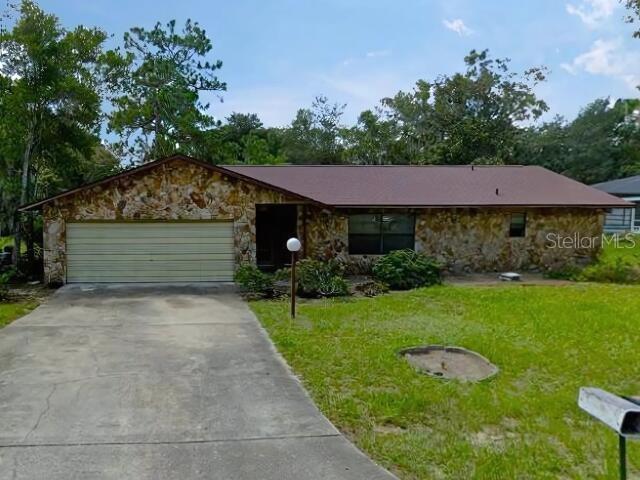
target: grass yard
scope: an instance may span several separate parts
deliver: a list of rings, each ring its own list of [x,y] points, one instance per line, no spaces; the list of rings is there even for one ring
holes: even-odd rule
[[[321,410],[365,452],[404,479],[452,478],[506,479],[517,478],[617,478],[617,440],[614,434],[578,409],[576,400],[579,386],[598,386],[621,394],[640,395],[640,286],[575,284],[566,286],[504,286],[482,287],[442,286],[367,299],[327,300],[301,303],[297,320],[290,322],[287,302],[253,301],[252,307],[291,366],[300,376]],[[418,374],[396,354],[404,347],[429,343],[464,346],[486,356],[502,370],[496,378],[477,384],[444,381]],[[631,477],[640,471],[640,445],[631,442],[629,449]]]
[[[630,241],[621,236],[617,243],[610,239],[610,243],[605,243],[603,246],[602,251],[599,257],[599,260],[607,262],[613,261],[617,258],[622,258],[623,260],[632,261],[636,263],[640,263],[640,235],[636,234],[629,237]]]
[[[13,321],[23,316],[38,306],[38,302],[35,300],[26,300],[28,301],[5,302],[0,302],[0,329]]]

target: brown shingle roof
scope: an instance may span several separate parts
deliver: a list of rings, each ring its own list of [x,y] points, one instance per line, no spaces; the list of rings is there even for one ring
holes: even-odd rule
[[[562,206],[603,207],[630,206],[628,202],[538,166],[437,166],[225,166],[223,168],[300,195],[324,204],[343,207],[393,206]]]
[[[629,207],[634,205],[621,199],[540,167],[530,166],[405,166],[217,166],[182,155],[173,155],[61,193],[39,201],[19,207],[21,211],[37,208],[51,201],[134,174],[139,174],[163,164],[178,160],[192,162],[205,168],[276,190],[300,199],[329,206],[378,207],[412,206],[420,207],[475,206],[567,206],[592,207]]]

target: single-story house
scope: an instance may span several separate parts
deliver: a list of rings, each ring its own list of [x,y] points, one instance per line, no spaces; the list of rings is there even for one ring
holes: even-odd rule
[[[42,209],[45,280],[50,283],[78,282],[231,281],[236,266],[243,262],[253,262],[265,269],[276,269],[288,263],[287,238],[298,235],[303,245],[301,256],[321,259],[338,258],[353,272],[366,270],[378,256],[399,248],[411,248],[433,255],[453,271],[494,271],[504,269],[545,269],[576,261],[588,261],[597,253],[606,209],[627,206],[623,200],[540,167],[532,166],[217,166],[180,155],[158,160],[20,208],[24,211]]]
[[[592,187],[623,199],[632,203],[626,207],[611,208],[607,213],[605,219],[604,229],[606,233],[640,232],[640,175],[628,177],[619,179],[595,184]]]

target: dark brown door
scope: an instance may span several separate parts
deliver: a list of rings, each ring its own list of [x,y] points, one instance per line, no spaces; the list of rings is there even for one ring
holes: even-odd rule
[[[275,270],[287,265],[290,263],[290,254],[286,248],[286,241],[290,238],[296,236],[297,224],[297,205],[257,205],[256,224],[257,262],[258,266],[265,270]]]

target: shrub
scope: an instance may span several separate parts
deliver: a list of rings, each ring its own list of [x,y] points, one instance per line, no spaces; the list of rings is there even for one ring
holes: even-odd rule
[[[13,277],[15,273],[15,269],[10,269],[0,273],[0,301],[8,299],[9,292],[8,283]]]
[[[301,296],[314,297],[325,297],[344,296],[349,294],[349,289],[347,283],[342,276],[343,272],[342,266],[336,260],[330,260],[326,262],[310,259],[305,259],[298,262],[297,275],[297,282],[298,292]]]
[[[601,261],[585,268],[579,276],[579,280],[588,281],[610,283],[640,283],[640,265],[626,259],[619,257],[613,260],[607,261]]]
[[[553,268],[549,270],[544,273],[544,277],[546,278],[558,280],[575,280],[579,279],[581,274],[582,270],[578,265],[573,264],[569,264],[558,268]]]
[[[436,260],[422,253],[419,253],[409,249],[404,249],[391,252],[378,260],[373,267],[373,273],[376,279],[388,285],[391,289],[404,290],[441,283],[441,266]]]
[[[284,281],[289,282],[291,274],[291,269],[287,267],[285,267],[275,271],[273,277],[275,281]]]
[[[241,286],[244,291],[253,294],[259,295],[265,297],[270,297],[274,296],[274,282],[273,277],[261,271],[257,266],[250,264],[244,264],[239,266],[234,275],[234,281]]]

